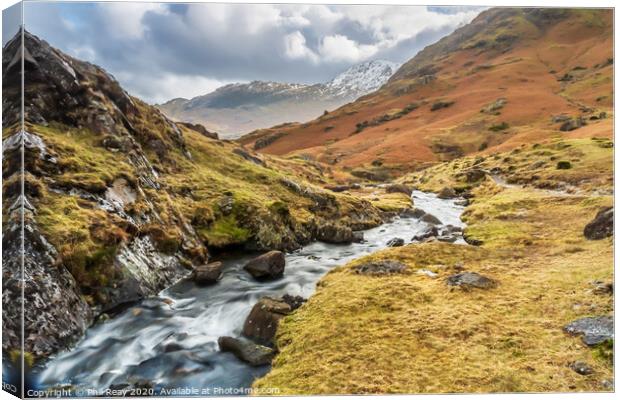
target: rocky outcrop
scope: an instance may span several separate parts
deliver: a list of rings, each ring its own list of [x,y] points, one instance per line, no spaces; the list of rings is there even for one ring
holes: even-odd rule
[[[592,240],[600,240],[613,235],[613,224],[614,212],[613,208],[609,207],[602,210],[598,212],[593,220],[585,226],[584,231],[584,235],[587,239]]]
[[[283,275],[286,261],[283,253],[279,251],[271,251],[249,261],[244,267],[244,269],[257,279],[272,279],[277,278]]]
[[[221,352],[231,352],[239,359],[253,366],[269,365],[275,355],[275,350],[271,348],[254,343],[246,339],[236,338],[226,336],[218,338],[218,344]]]

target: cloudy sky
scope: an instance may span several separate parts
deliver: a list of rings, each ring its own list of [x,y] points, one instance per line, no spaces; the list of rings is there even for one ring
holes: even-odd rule
[[[25,3],[24,13],[26,29],[71,55],[100,65],[113,74],[129,92],[149,102],[161,102],[177,97],[191,97],[207,93],[226,83],[259,80],[306,83],[325,82],[351,65],[373,59],[384,59],[401,63],[410,59],[416,52],[474,18],[482,8],[464,7],[387,6],[350,5],[334,6],[317,5],[126,3],[33,3]],[[3,31],[3,41],[8,40],[9,33]]]

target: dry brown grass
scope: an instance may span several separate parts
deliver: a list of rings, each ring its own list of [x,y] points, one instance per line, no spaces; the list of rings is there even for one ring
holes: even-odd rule
[[[613,273],[613,240],[588,241],[583,236],[583,229],[600,207],[612,204],[611,196],[584,195],[564,196],[534,188],[502,188],[488,180],[473,190],[474,202],[467,210],[468,233],[485,241],[481,247],[437,243],[415,244],[383,251],[334,270],[320,281],[316,294],[298,311],[284,320],[278,331],[279,354],[270,373],[255,383],[257,388],[276,387],[284,394],[524,392],[605,391],[601,381],[613,377],[613,366],[577,338],[567,336],[561,328],[578,317],[610,314],[613,310],[612,296],[592,294],[593,280],[611,281]],[[497,280],[500,284],[494,290],[449,290],[443,279],[456,271],[457,264]],[[357,275],[352,268],[358,263],[373,259],[391,259],[406,263],[409,269],[403,274],[379,277]],[[594,374],[585,377],[576,373],[567,366],[575,360],[585,361],[595,369]],[[579,172],[592,178],[610,174],[611,162],[604,171],[585,168]],[[435,280],[415,272],[422,268],[433,270],[440,276]],[[436,174],[427,185],[441,187],[435,180],[448,180],[448,174]]]

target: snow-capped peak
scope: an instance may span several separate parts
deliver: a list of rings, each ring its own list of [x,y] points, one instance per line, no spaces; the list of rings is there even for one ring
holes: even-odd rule
[[[350,93],[368,93],[378,89],[395,73],[399,66],[399,64],[383,60],[374,60],[355,65],[343,72],[327,83],[328,87],[339,94]]]

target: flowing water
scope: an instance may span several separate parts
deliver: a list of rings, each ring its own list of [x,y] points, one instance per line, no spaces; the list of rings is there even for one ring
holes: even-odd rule
[[[386,247],[386,242],[395,237],[401,237],[408,243],[413,236],[425,230],[428,225],[414,218],[395,218],[393,221],[364,232],[365,242],[346,245],[336,245],[316,242],[286,256],[286,268],[283,278],[269,282],[257,282],[242,268],[255,254],[236,256],[223,259],[224,273],[220,283],[202,288],[185,279],[155,297],[147,299],[107,321],[90,328],[80,343],[74,348],[55,357],[36,375],[41,387],[46,387],[70,384],[77,387],[94,389],[101,393],[110,386],[148,380],[154,386],[153,395],[167,394],[161,388],[211,388],[210,394],[241,394],[237,389],[249,388],[253,380],[267,373],[270,367],[252,367],[238,360],[232,354],[218,352],[217,338],[221,336],[240,336],[244,321],[254,304],[263,296],[300,295],[306,298],[312,294],[319,279],[333,268]],[[456,205],[454,200],[441,200],[432,194],[414,191],[412,195],[416,207],[435,215],[446,225],[463,226],[460,217],[464,207]]]

